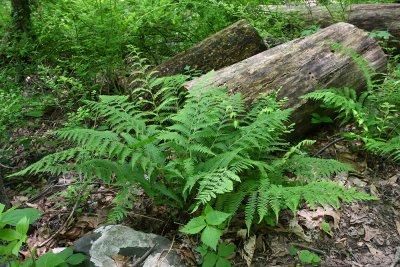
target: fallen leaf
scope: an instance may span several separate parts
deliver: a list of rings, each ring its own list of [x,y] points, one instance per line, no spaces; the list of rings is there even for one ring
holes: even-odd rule
[[[311,237],[306,235],[304,232],[303,228],[299,225],[296,219],[294,217],[289,223],[289,230],[290,232],[295,234],[299,237],[308,242],[311,242]]]
[[[385,259],[386,257],[386,256],[383,252],[379,250],[374,248],[372,244],[370,244],[366,243],[367,246],[370,252],[373,256],[376,260],[376,258],[380,258]]]
[[[272,240],[269,246],[270,247],[272,251],[272,255],[271,256],[272,258],[283,257],[289,254],[288,250],[288,246],[287,243],[282,240],[282,238],[276,238]]]
[[[66,247],[54,247],[56,248],[52,248],[51,251],[56,254],[57,253],[59,253],[66,249]]]
[[[112,258],[115,262],[117,267],[128,267],[128,265],[127,265],[129,260],[130,259],[126,257],[121,255],[116,255],[112,256]],[[131,264],[130,266],[132,266]]]
[[[238,230],[236,234],[237,236],[238,237],[239,237],[244,240],[247,238],[247,230],[245,229],[242,229]]]
[[[12,205],[15,206],[19,206],[26,202],[28,199],[28,197],[22,196],[14,196],[12,200],[11,201]]]
[[[398,231],[399,237],[400,235],[400,221],[396,221],[395,224],[396,222],[397,233]]]
[[[33,208],[38,209],[39,207],[39,205],[37,204],[35,204],[27,202],[26,201],[25,205],[31,208]]]
[[[370,187],[371,195],[378,197],[379,197],[379,192],[377,188],[374,184],[371,184]]]
[[[259,235],[256,240],[256,246],[255,244],[256,250],[265,252],[266,248],[265,243],[263,237],[263,235]]]
[[[391,177],[387,180],[391,183],[394,184],[396,183],[399,176],[397,175],[395,175]]]
[[[345,238],[341,238],[343,239],[336,240],[335,243],[335,247],[339,249],[344,249],[347,245],[347,239]]]
[[[376,236],[380,234],[380,231],[379,230],[368,226],[369,225],[364,225],[365,234],[364,239],[364,240],[368,242],[370,241]]]
[[[253,257],[255,249],[256,241],[256,236],[254,235],[248,239],[245,243],[242,253],[243,260],[244,258],[246,262],[248,267],[250,267]]]
[[[339,211],[335,211],[332,207],[328,206],[324,208],[322,207],[318,207],[315,211],[305,210],[301,210],[297,212],[297,216],[298,215],[306,220],[302,224],[309,229],[311,229],[318,228],[323,221],[325,221],[325,216],[329,216],[333,218],[333,228],[336,229],[339,227],[340,218],[341,216]]]

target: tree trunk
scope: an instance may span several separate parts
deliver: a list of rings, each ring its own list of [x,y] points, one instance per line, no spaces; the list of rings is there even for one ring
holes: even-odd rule
[[[298,98],[307,93],[320,88],[339,87],[347,86],[360,91],[366,89],[366,80],[362,72],[348,52],[343,52],[343,49],[351,49],[367,62],[369,68],[377,72],[382,72],[386,70],[386,57],[383,51],[367,33],[347,23],[337,23],[307,37],[297,39],[265,51],[252,57],[208,75],[193,80],[185,84],[187,89],[191,89],[197,85],[206,87],[217,86],[227,86],[231,92],[241,93],[248,104],[254,100],[262,93],[268,93],[279,89],[278,98],[289,97],[285,107],[295,108],[292,119],[296,124],[295,133],[302,137],[310,128],[310,114],[318,110],[319,104],[303,101]],[[333,42],[345,48],[336,49],[332,47]]]
[[[15,29],[17,32],[17,34],[27,33],[30,32],[31,26],[31,15],[30,0],[11,0],[12,10],[12,15],[14,23]]]
[[[3,181],[3,177],[1,173],[0,174],[0,203],[1,203],[5,205],[5,209],[7,209],[11,208],[11,204],[7,195],[6,192]]]
[[[159,72],[158,76],[167,76],[177,74],[185,73],[185,67],[189,66],[193,69],[201,70],[205,72],[212,70],[216,70],[233,64],[266,50],[266,47],[262,39],[259,35],[255,28],[250,25],[246,20],[241,20],[218,32],[196,45],[181,53],[180,53],[157,66],[153,69]]]
[[[337,5],[329,7],[321,6],[305,7],[307,6],[262,6],[262,9],[268,12],[273,10],[291,13],[295,16],[300,16],[307,25],[319,24],[323,27],[326,27],[340,21],[347,22],[367,31],[375,31],[373,30],[387,31],[393,35],[395,40],[396,39],[400,40],[400,4],[355,4],[347,6],[344,10]]]

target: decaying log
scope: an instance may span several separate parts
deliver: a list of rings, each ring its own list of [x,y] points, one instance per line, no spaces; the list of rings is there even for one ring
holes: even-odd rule
[[[320,88],[337,87],[350,87],[360,91],[366,88],[366,80],[359,67],[345,49],[351,49],[367,62],[370,69],[377,72],[384,72],[386,68],[386,55],[373,39],[369,37],[367,33],[350,24],[344,23],[337,23],[309,36],[297,39],[265,51],[252,57],[208,75],[186,82],[185,87],[190,90],[198,85],[203,87],[222,86],[227,86],[231,92],[240,92],[249,104],[262,93],[269,93],[279,88],[278,98],[289,97],[285,107],[291,107],[295,109],[291,119],[297,124],[296,133],[302,135],[310,129],[310,114],[316,111],[319,104],[303,101],[298,98],[307,93]],[[336,49],[332,47],[332,42],[340,45],[344,49]]]
[[[259,53],[267,49],[262,39],[259,35],[255,28],[250,25],[246,20],[241,20],[218,32],[196,45],[156,66],[153,70],[158,71],[158,76],[166,76],[184,73],[185,66],[189,66],[193,69],[201,70],[205,72],[212,70],[217,70],[233,64]]]
[[[348,6],[343,9],[339,5],[326,6],[313,6],[309,7],[305,6],[262,6],[262,9],[267,12],[275,10],[294,14],[301,17],[301,18],[307,25],[318,24],[325,27],[341,21],[347,22],[367,31],[375,31],[373,30],[387,31],[393,35],[395,39],[400,40],[400,4],[354,4]]]

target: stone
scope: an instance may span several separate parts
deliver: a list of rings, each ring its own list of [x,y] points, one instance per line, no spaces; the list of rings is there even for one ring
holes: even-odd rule
[[[80,238],[75,244],[74,251],[86,254],[89,258],[84,264],[78,265],[82,267],[117,267],[117,263],[114,259],[118,254],[127,257],[132,257],[134,262],[141,257],[155,245],[154,249],[144,261],[142,266],[149,267],[153,266],[166,267],[176,267],[185,266],[176,252],[172,249],[170,249],[172,245],[171,241],[164,237],[153,234],[144,233],[122,225],[106,225],[95,230],[91,233]]]

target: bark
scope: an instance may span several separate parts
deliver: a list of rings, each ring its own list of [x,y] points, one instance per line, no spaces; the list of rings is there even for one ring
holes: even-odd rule
[[[275,10],[294,14],[301,17],[304,22],[308,25],[317,24],[326,27],[340,21],[345,21],[367,31],[372,31],[376,30],[387,31],[393,35],[395,39],[400,40],[400,4],[356,4],[352,5],[349,5],[344,11],[337,5],[329,7],[321,6],[306,7],[304,6],[263,6],[262,9],[268,11]]]
[[[266,50],[266,46],[254,27],[253,27],[245,20],[241,20],[220,31],[187,50],[181,53],[180,53],[155,67],[154,70],[158,71],[158,76],[167,76],[177,74],[185,73],[185,67],[189,66],[193,69],[201,70],[207,72],[211,70],[217,70],[245,59]]]
[[[3,177],[1,173],[0,174],[0,203],[4,204],[5,205],[5,209],[7,209],[11,208],[11,204],[7,195],[6,192],[3,181]],[[1,168],[0,170],[1,172]]]
[[[211,75],[201,77],[186,83],[185,88],[190,89],[197,85],[205,87],[220,86],[227,86],[231,92],[241,93],[248,105],[262,93],[268,93],[279,89],[278,98],[289,97],[285,107],[290,107],[295,109],[291,119],[296,123],[296,133],[300,137],[310,130],[310,114],[318,110],[319,104],[300,100],[299,97],[318,88],[341,87],[347,86],[360,91],[366,89],[366,80],[359,67],[348,53],[344,52],[340,49],[334,49],[331,43],[336,43],[359,54],[362,59],[366,60],[369,68],[377,72],[382,72],[386,70],[386,57],[383,51],[371,37],[365,32],[352,25],[345,23],[337,23],[307,37],[300,38],[265,51],[252,57],[215,72]]]
[[[12,8],[12,14],[15,28],[18,33],[18,34],[27,33],[30,31],[31,27],[31,15],[30,0],[11,0]]]

